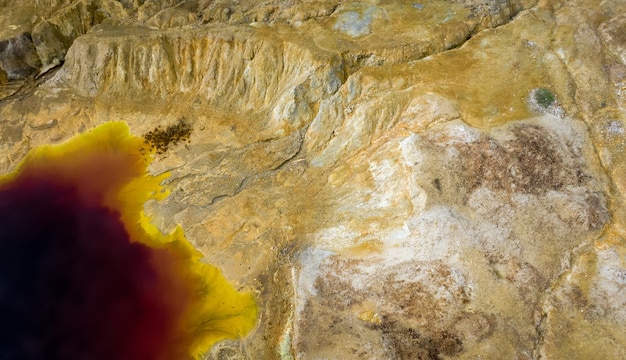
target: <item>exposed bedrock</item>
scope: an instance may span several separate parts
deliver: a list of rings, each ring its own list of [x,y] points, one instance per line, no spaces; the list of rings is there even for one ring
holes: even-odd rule
[[[181,225],[190,241],[240,289],[254,292],[260,308],[257,328],[247,338],[218,343],[206,359],[626,359],[624,300],[626,296],[626,110],[625,1],[490,0],[350,1],[61,0],[12,2],[0,0],[0,167],[2,174],[14,169],[27,152],[38,145],[58,143],[110,120],[126,120],[134,134],[157,136],[160,150],[149,171],[170,174],[164,185],[171,191],[166,200],[146,203],[145,212],[163,232]],[[178,137],[163,129],[182,129],[186,132]]]

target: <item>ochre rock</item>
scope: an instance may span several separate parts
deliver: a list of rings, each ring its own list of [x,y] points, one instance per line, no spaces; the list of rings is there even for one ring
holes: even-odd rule
[[[511,359],[626,359],[625,315],[626,233],[626,61],[625,51],[626,3],[557,0],[339,1],[76,0],[24,1],[19,6],[0,0],[0,87],[0,172],[9,173],[30,149],[42,144],[58,143],[110,120],[124,120],[138,136],[183,120],[193,128],[188,141],[172,145],[151,164],[152,174],[171,173],[164,185],[172,191],[166,200],[145,203],[146,212],[164,233],[181,226],[191,242],[241,290],[254,291],[259,307],[257,326],[247,338],[215,344],[207,359],[366,359]]]

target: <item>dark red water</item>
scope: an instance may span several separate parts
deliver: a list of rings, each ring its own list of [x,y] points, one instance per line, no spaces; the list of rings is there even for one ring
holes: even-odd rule
[[[118,213],[103,206],[97,196],[78,191],[73,184],[30,176],[22,177],[0,187],[0,360],[150,360],[167,358],[180,306],[166,300],[158,273],[153,264],[153,249],[137,242],[131,242]]]

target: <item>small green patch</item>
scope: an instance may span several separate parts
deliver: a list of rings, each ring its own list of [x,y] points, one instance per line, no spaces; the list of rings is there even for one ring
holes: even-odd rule
[[[157,154],[162,154],[166,152],[170,145],[175,145],[179,142],[188,140],[192,130],[191,125],[184,120],[186,119],[181,119],[175,124],[170,125],[164,129],[159,126],[143,136],[147,143],[156,150]]]
[[[550,90],[543,88],[539,88],[534,91],[533,95],[534,101],[540,108],[546,109],[552,105],[556,101],[556,97]]]

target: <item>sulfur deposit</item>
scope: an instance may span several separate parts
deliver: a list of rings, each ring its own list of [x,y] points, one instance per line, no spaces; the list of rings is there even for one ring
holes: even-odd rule
[[[626,109],[626,5],[625,1],[539,0],[308,1],[107,0],[0,0],[0,175],[14,173],[27,155],[42,145],[58,145],[114,121],[126,122],[132,134],[155,147],[147,174],[160,180],[168,195],[144,200],[143,212],[160,235],[180,229],[206,263],[220,270],[234,292],[252,295],[259,309],[253,328],[203,350],[206,359],[626,359]]]

